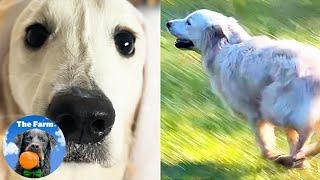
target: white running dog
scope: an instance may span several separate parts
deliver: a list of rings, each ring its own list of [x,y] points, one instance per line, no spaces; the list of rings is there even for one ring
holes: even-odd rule
[[[211,79],[211,83],[218,94],[235,113],[243,115],[247,118],[255,133],[258,142],[265,157],[288,167],[304,167],[306,157],[320,153],[320,141],[311,144],[305,143],[313,134],[320,135],[320,52],[317,48],[294,41],[284,40],[274,40],[267,37],[260,37],[250,36],[237,22],[234,18],[225,16],[219,13],[207,10],[197,10],[183,19],[176,19],[168,22],[167,26],[172,35],[177,37],[176,47],[199,50],[202,55],[204,65]],[[291,146],[290,156],[282,156],[275,148],[274,125],[282,127],[286,129],[288,140]]]
[[[1,134],[0,139],[0,179],[13,179],[20,178],[7,168],[3,160],[2,145],[3,135],[9,123],[14,119],[9,117],[30,114],[46,115],[55,121],[63,131],[67,142],[67,152],[65,161],[59,169],[45,179],[160,179],[159,132],[159,97],[159,39],[150,39],[151,32],[138,11],[129,2],[122,0],[0,0],[0,9],[0,130]]]

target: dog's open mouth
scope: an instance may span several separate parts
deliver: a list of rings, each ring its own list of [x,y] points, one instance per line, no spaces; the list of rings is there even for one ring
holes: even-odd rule
[[[193,42],[189,40],[185,39],[180,39],[178,38],[175,43],[175,46],[180,49],[192,49],[194,46]]]

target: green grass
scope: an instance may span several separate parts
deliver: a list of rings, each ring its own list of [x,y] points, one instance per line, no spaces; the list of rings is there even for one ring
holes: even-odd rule
[[[288,1],[264,0],[200,0],[196,1],[186,0],[163,0],[162,5],[161,34],[161,53],[162,57],[161,66],[162,70],[161,91],[161,115],[162,123],[161,127],[162,179],[320,179],[320,155],[310,159],[311,168],[304,170],[288,170],[262,158],[252,132],[244,120],[234,117],[223,107],[220,100],[211,92],[208,78],[204,72],[201,63],[200,56],[192,52],[178,50],[174,46],[175,39],[168,33],[165,27],[165,22],[170,19],[183,17],[196,9],[205,8],[217,11],[229,16],[234,16],[252,34],[258,35],[263,34],[277,38],[294,39],[320,47],[320,0],[292,0]],[[278,137],[277,144],[282,151],[287,152],[288,148],[285,137],[282,132],[277,132]]]

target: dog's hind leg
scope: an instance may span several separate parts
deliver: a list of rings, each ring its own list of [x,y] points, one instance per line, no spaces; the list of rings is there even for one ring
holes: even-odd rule
[[[274,160],[276,162],[285,166],[285,167],[292,168],[292,167],[297,168],[302,168],[307,166],[306,157],[305,151],[301,151],[305,146],[305,144],[309,139],[312,133],[311,134],[310,128],[306,128],[306,129],[300,132],[298,132],[292,129],[286,129],[287,139],[290,146],[290,156],[280,156]]]
[[[303,131],[298,131],[299,137],[298,136],[298,141],[294,144],[291,150],[291,154],[290,154],[293,160],[293,162],[292,167],[297,168],[302,168],[306,166],[307,165],[305,160],[306,160],[307,155],[305,150],[304,150],[305,148],[311,146],[309,145],[305,145],[312,135],[312,129],[311,127],[307,127],[302,130]]]
[[[320,153],[320,122],[318,122],[315,128],[315,134],[317,138],[317,142],[310,144],[304,146],[300,151],[300,152],[297,153],[296,157],[299,158],[303,156],[309,157],[307,156],[313,156],[319,153]]]
[[[309,156],[313,156],[319,153],[320,153],[320,143],[318,139],[318,142],[307,145],[302,148],[300,152],[298,152],[296,156],[299,158],[299,157],[306,156],[306,157]]]
[[[287,162],[285,166],[288,167],[294,167],[292,166],[298,167],[297,165],[299,165],[295,161],[293,157],[295,149],[299,140],[299,135],[296,130],[295,130],[291,128],[286,128],[285,130],[287,138],[288,143],[290,147],[290,156],[288,156]],[[300,158],[299,167],[302,167],[306,166],[305,158]]]

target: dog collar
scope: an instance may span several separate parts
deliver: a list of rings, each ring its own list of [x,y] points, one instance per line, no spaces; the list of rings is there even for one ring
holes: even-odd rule
[[[43,172],[41,168],[37,168],[35,169],[28,170],[24,169],[23,172],[23,176],[25,177],[34,178],[38,178],[43,177]]]

